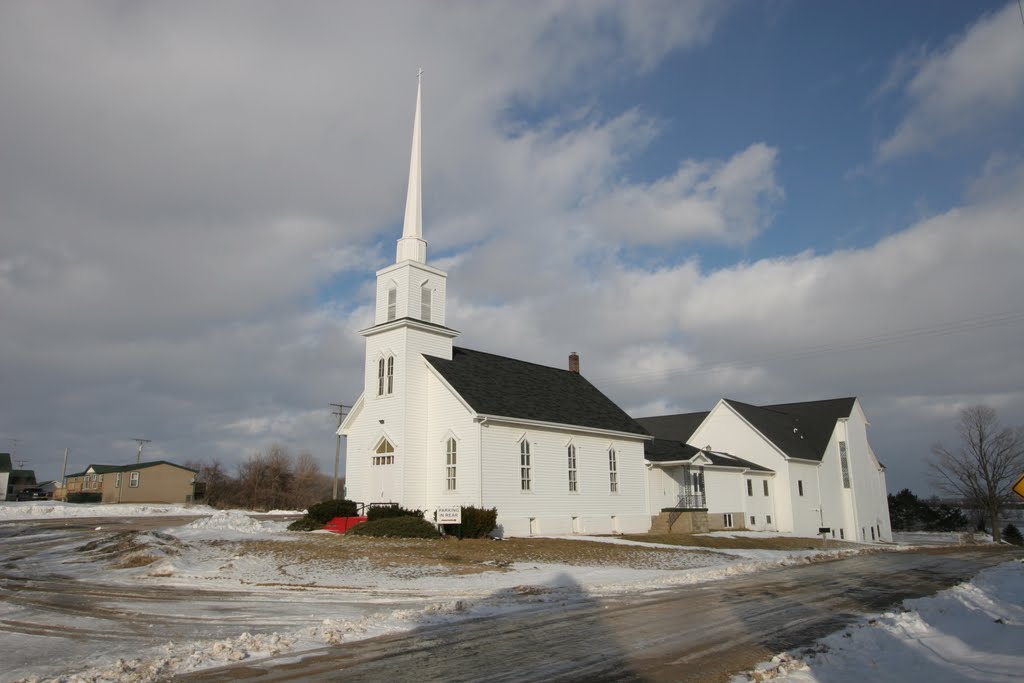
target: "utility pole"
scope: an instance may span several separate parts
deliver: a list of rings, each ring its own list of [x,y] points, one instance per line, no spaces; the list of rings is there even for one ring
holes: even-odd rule
[[[333,499],[337,501],[338,497],[339,466],[340,464],[340,449],[341,435],[336,433],[336,455],[334,467],[333,492]],[[331,403],[330,406],[337,409],[331,413],[338,417],[337,428],[339,431],[346,411],[352,407],[342,404],[337,404]]]
[[[68,457],[69,455],[69,448],[64,448],[64,459],[61,476],[61,486],[63,486],[66,473]]]
[[[148,439],[136,438],[132,440],[138,443],[138,448],[136,464],[139,464],[141,461],[141,455],[145,444],[152,441]]]

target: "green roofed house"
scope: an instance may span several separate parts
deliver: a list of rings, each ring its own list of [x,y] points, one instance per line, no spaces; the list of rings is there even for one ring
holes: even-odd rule
[[[196,470],[161,460],[127,465],[112,465],[92,464],[83,471],[65,476],[61,498],[79,492],[97,492],[102,494],[102,503],[193,503]]]

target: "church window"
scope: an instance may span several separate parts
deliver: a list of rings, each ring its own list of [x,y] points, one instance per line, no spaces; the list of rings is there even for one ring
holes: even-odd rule
[[[753,487],[752,480],[748,478],[746,481],[747,491],[747,493],[748,497],[753,496]]]
[[[456,491],[456,486],[457,447],[456,439],[452,438],[447,439],[446,458],[446,489],[449,491]]]
[[[847,445],[845,441],[839,441],[839,448],[843,485],[844,488],[851,488],[848,457]]]
[[[532,488],[532,477],[531,454],[530,444],[528,440],[524,439],[520,442],[520,456],[521,488],[522,491],[530,491]]]
[[[397,307],[397,288],[393,285],[388,289],[387,310],[387,321],[395,320]]]
[[[385,383],[385,358],[380,358],[378,362],[378,396],[384,395]]]
[[[610,493],[618,493],[617,467],[616,452],[614,448],[608,450],[609,461]]]
[[[425,283],[421,288],[421,319],[429,322],[431,319],[432,297],[432,289],[431,291]]]
[[[386,392],[389,396],[393,393],[394,383],[394,356],[389,356],[387,360],[387,383]]]
[[[375,450],[375,454],[373,457],[373,465],[378,466],[389,465],[394,464],[394,455],[395,449],[388,439],[383,438]]]
[[[763,486],[763,495],[767,497],[768,495],[769,497],[769,485],[767,480],[763,480],[762,482]]]
[[[570,444],[567,448],[568,472],[568,488],[569,492],[578,492],[577,471],[577,465],[576,448],[574,444]]]

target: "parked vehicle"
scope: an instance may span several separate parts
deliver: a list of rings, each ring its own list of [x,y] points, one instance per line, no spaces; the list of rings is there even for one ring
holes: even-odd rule
[[[43,488],[25,488],[16,494],[16,501],[46,500],[50,498],[50,496]]]

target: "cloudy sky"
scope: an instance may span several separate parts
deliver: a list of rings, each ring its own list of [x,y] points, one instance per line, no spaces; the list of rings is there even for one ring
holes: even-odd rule
[[[928,489],[924,462],[933,441],[950,439],[959,407],[989,402],[1007,424],[1024,425],[1024,134],[1024,24],[1017,2],[874,1],[437,3],[14,1],[0,4],[0,441],[41,478],[59,477],[64,447],[71,448],[70,468],[134,460],[136,436],[151,439],[146,458],[218,460],[230,468],[273,441],[312,451],[328,472],[334,463],[332,403],[357,399],[375,270],[392,262],[403,213],[417,67],[424,74],[424,227],[431,263],[449,271],[449,325],[463,332],[460,345],[558,366],[578,350],[584,374],[635,416],[708,409],[722,396],[757,404],[858,395],[869,417],[874,448],[888,468],[890,488]]]

